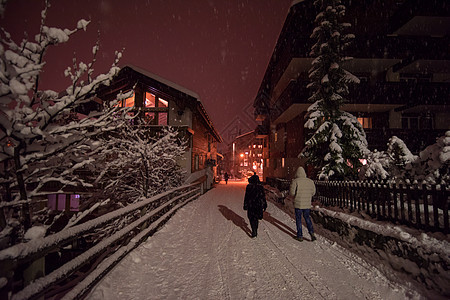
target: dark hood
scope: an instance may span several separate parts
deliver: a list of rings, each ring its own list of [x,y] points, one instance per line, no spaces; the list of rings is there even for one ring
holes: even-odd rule
[[[252,176],[248,179],[248,182],[251,184],[258,184],[260,182],[259,177],[258,175],[254,175]]]

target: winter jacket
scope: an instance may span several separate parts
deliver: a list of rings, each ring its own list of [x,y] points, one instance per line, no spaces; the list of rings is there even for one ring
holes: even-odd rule
[[[260,183],[258,175],[253,175],[248,179],[249,183],[246,188],[244,200],[244,210],[248,210],[248,214],[256,216],[259,220],[263,218],[263,212],[267,208],[267,204],[265,196],[264,188]]]
[[[316,191],[315,185],[312,180],[307,178],[305,171],[303,167],[298,167],[296,174],[296,178],[292,182],[290,188],[290,193],[294,198],[294,207],[301,209],[311,209],[311,198],[315,195]]]

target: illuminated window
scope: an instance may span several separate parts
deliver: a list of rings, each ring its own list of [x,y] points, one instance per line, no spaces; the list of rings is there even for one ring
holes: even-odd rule
[[[145,117],[146,123],[149,125],[155,125],[164,126],[168,125],[168,101],[159,97],[159,96],[153,94],[149,92],[145,92],[145,101],[144,105],[147,110]]]
[[[47,205],[49,209],[54,210],[62,211],[66,210],[66,205],[69,205],[68,210],[73,211],[79,211],[80,199],[80,195],[76,194],[67,195],[65,194],[49,194],[48,197],[48,205]]]
[[[164,100],[165,99],[158,98],[158,107],[168,107],[168,101]]]
[[[135,105],[135,96],[133,92],[133,96],[124,100],[125,107],[134,107]]]
[[[357,118],[358,122],[361,124],[364,129],[371,129],[372,127],[372,118],[370,117],[360,117],[362,118]]]
[[[155,95],[152,94],[148,92],[146,92],[145,97],[145,107],[156,107],[156,99]]]
[[[276,132],[275,131],[274,137],[274,141],[277,142],[278,138],[276,137],[278,136]]]
[[[281,167],[284,168],[285,166],[285,158],[282,158],[281,161]]]
[[[80,197],[81,196],[77,194],[73,194],[71,195],[70,196],[70,211],[79,211]]]
[[[134,107],[135,101],[135,95],[133,91],[133,95],[130,97],[126,99],[117,102],[119,103],[115,106],[122,107]]]

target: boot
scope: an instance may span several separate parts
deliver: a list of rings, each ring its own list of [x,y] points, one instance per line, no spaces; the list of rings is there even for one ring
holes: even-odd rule
[[[313,234],[315,233],[311,233],[310,235],[311,237],[311,241],[315,241],[316,239],[315,235]]]

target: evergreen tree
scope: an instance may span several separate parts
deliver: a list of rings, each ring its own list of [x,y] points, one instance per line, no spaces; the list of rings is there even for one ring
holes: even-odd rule
[[[360,165],[359,159],[363,157],[368,148],[365,134],[361,125],[354,116],[341,110],[341,106],[346,102],[346,97],[349,93],[348,84],[359,83],[359,79],[341,67],[342,63],[352,58],[342,56],[343,51],[354,37],[352,34],[342,34],[351,24],[342,22],[345,12],[345,7],[340,0],[316,0],[315,4],[321,11],[316,17],[317,26],[310,37],[316,41],[311,50],[311,56],[315,57],[308,75],[311,81],[308,87],[314,92],[309,100],[314,103],[308,108],[308,116],[304,127],[314,131],[313,135],[306,143],[301,155],[319,170],[319,179],[333,179],[356,178],[357,170]]]

